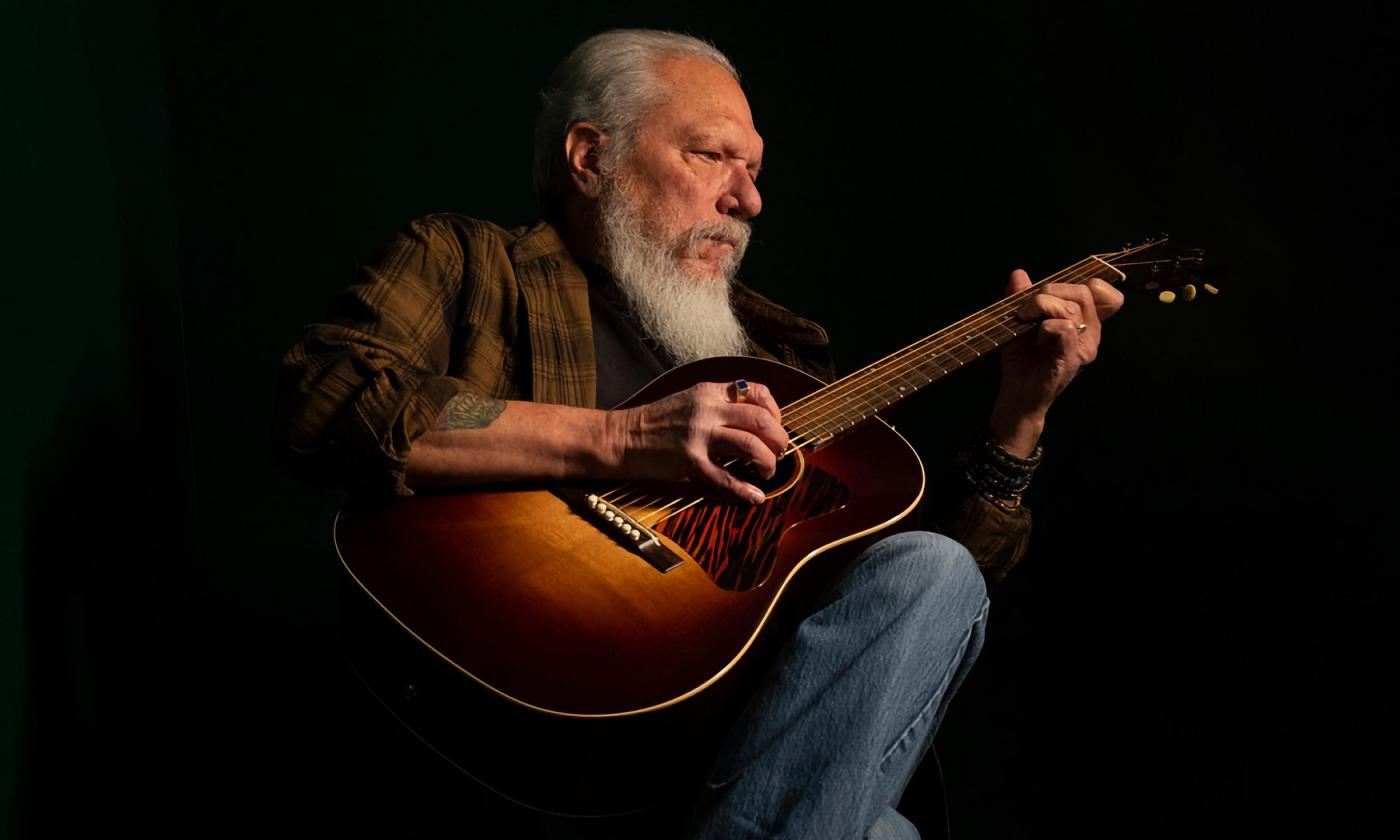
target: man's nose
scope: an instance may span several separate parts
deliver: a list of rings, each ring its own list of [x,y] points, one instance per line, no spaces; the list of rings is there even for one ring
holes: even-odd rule
[[[732,179],[728,189],[722,196],[719,209],[723,213],[741,220],[747,220],[757,215],[761,211],[762,203],[760,194],[753,180],[747,172],[743,171]]]

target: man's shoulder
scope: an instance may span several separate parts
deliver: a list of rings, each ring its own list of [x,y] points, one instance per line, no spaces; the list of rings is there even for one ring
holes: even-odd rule
[[[467,253],[502,252],[517,263],[565,250],[562,238],[555,227],[546,220],[540,220],[528,225],[506,226],[490,220],[473,217],[459,212],[442,211],[421,216],[408,223],[409,228],[423,235],[453,243]]]
[[[443,233],[451,233],[464,238],[480,239],[484,240],[493,239],[508,243],[517,239],[528,229],[524,226],[508,227],[491,220],[473,217],[462,213],[449,211],[439,211],[420,216],[410,221],[408,226]]]

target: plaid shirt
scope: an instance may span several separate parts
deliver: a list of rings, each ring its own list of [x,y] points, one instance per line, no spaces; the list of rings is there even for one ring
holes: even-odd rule
[[[284,358],[274,426],[275,451],[290,469],[309,481],[337,483],[349,489],[410,495],[403,482],[411,441],[433,426],[448,400],[464,392],[594,408],[596,374],[587,278],[568,251],[557,229],[547,222],[510,229],[456,214],[442,213],[415,220],[402,229],[374,259],[361,267],[359,280],[337,297],[325,322],[310,325]],[[1025,551],[1031,526],[1027,508],[1011,514],[980,497],[961,479],[928,500],[932,526],[966,545],[992,585],[1001,581]],[[734,308],[750,339],[750,354],[783,362],[829,382],[835,378],[826,331],[736,282]]]

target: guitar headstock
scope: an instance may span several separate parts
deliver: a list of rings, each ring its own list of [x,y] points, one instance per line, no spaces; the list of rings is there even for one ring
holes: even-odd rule
[[[1204,250],[1199,248],[1182,248],[1169,241],[1169,237],[1164,233],[1139,243],[1126,245],[1119,251],[1093,255],[1123,272],[1126,278],[1120,282],[1154,293],[1160,302],[1170,304],[1178,299],[1193,301],[1202,296],[1218,295],[1218,288],[1202,279],[1200,274],[1205,262]]]

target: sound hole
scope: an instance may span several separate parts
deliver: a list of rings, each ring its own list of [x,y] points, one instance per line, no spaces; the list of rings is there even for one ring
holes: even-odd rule
[[[779,459],[774,476],[766,479],[759,474],[757,467],[751,464],[745,464],[732,467],[729,471],[739,478],[759,488],[769,499],[786,491],[797,481],[804,467],[803,455],[798,449],[789,457]]]

